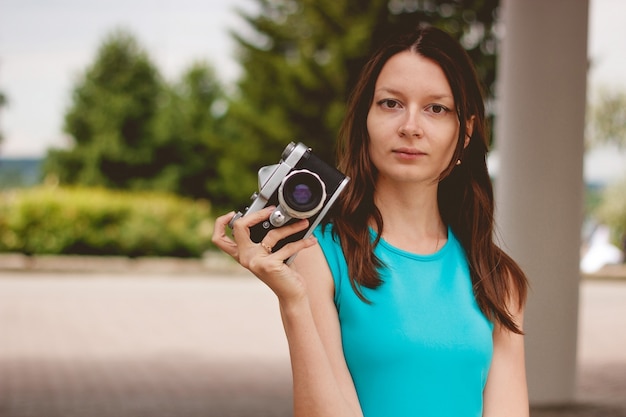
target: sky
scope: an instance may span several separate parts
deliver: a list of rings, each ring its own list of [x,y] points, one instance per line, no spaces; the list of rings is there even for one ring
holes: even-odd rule
[[[63,146],[67,142],[62,133],[63,115],[70,105],[71,91],[77,80],[95,60],[97,50],[107,35],[117,28],[127,29],[134,35],[164,76],[170,80],[177,80],[194,61],[205,60],[214,66],[220,79],[227,83],[235,79],[239,70],[234,55],[234,44],[228,31],[235,28],[244,31],[248,28],[235,11],[235,6],[254,11],[254,0],[0,0],[0,89],[8,98],[8,106],[0,110],[0,129],[4,135],[4,141],[0,147],[0,155],[5,157],[42,156],[49,147]]]
[[[166,78],[175,81],[194,61],[205,60],[214,66],[220,79],[225,83],[234,82],[239,72],[234,53],[234,44],[228,30],[247,31],[246,23],[235,13],[236,6],[248,11],[255,11],[255,0],[54,0],[0,0],[0,89],[8,98],[8,106],[0,110],[0,130],[4,135],[4,141],[0,146],[0,155],[4,157],[42,157],[48,148],[64,146],[69,142],[62,132],[63,115],[70,105],[71,90],[80,76],[95,59],[95,55],[104,38],[116,28],[123,28],[132,32]],[[590,0],[589,40],[588,47],[591,66],[588,80],[590,92],[599,86],[608,86],[626,90],[626,49],[623,44],[626,34],[623,18],[626,14],[626,0]],[[615,156],[615,151],[609,150],[605,154],[594,157],[604,160]],[[601,164],[606,171],[624,160]]]

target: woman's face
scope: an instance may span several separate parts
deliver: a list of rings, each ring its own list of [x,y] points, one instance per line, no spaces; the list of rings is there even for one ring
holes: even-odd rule
[[[437,63],[413,52],[405,51],[392,56],[385,64],[377,79],[372,103],[368,113],[367,126],[370,139],[369,154],[372,162],[378,170],[378,181],[436,183],[440,175],[449,165],[457,143],[459,131],[459,123],[452,91],[444,73]],[[471,136],[471,125],[468,132]],[[469,144],[469,137],[465,145]]]

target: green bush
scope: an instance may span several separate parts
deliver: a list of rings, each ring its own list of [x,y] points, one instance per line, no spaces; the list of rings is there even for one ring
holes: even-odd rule
[[[621,247],[621,239],[626,238],[626,178],[611,185],[603,192],[601,201],[594,213],[600,222],[606,224],[611,229],[614,243]]]
[[[198,257],[209,248],[213,222],[210,215],[210,207],[207,202],[188,200],[168,194],[111,191],[103,189],[40,187],[0,193],[0,252],[20,252],[28,254],[81,254],[98,255]]]

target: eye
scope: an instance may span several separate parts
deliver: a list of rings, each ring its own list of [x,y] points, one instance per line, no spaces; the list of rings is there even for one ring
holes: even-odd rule
[[[395,109],[401,107],[401,105],[397,100],[391,99],[382,99],[377,102],[378,105],[384,108],[389,109]]]
[[[429,105],[428,108],[432,113],[437,114],[445,114],[450,112],[450,109],[443,105],[437,104],[431,104],[433,105]]]

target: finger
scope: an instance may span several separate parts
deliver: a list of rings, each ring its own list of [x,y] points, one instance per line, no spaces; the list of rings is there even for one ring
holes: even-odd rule
[[[267,233],[267,234],[263,240],[266,244],[272,247],[279,241],[292,235],[307,229],[309,222],[306,218],[297,222],[292,223],[282,227],[274,229]]]
[[[241,227],[250,227],[263,221],[268,219],[270,215],[276,208],[275,206],[268,206],[262,209],[245,215],[241,217],[234,222],[234,225],[238,225]]]
[[[233,224],[233,234],[237,242],[242,243],[251,244],[249,228],[269,218],[270,214],[275,210],[275,206],[270,206],[263,209],[246,215],[237,219]]]
[[[226,214],[221,216],[216,219],[215,224],[214,231],[212,237],[212,242],[219,248],[228,254],[232,256],[236,256],[237,250],[237,246],[235,242],[226,234],[226,228],[228,224],[234,215],[234,212],[230,212]]]
[[[302,250],[308,248],[317,244],[317,240],[314,236],[310,236],[310,237],[292,242],[291,242],[284,246],[273,254],[281,259],[287,259],[296,254]]]
[[[220,225],[220,229],[224,229],[228,224],[235,214],[234,210],[229,212],[216,218],[216,225]]]
[[[218,240],[226,236],[226,228],[228,224],[233,217],[235,213],[232,211],[228,213],[221,216],[217,217],[215,221],[215,225],[212,238],[215,242],[216,238]]]

